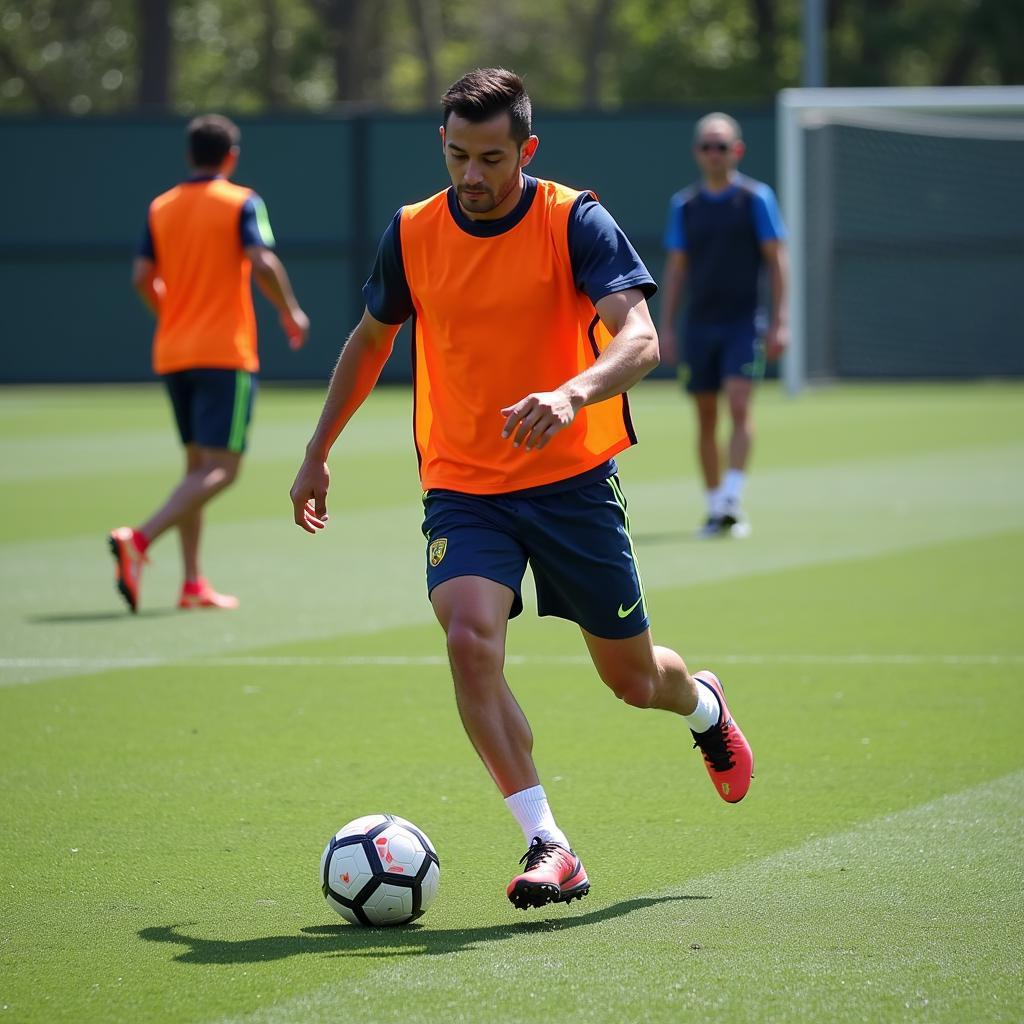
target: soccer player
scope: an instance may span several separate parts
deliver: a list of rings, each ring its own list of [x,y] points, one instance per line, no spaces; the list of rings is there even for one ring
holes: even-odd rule
[[[310,322],[295,298],[284,266],[272,251],[274,240],[264,202],[255,192],[229,181],[239,159],[240,129],[224,116],[209,114],[195,118],[186,129],[191,177],[152,201],[141,246],[133,267],[133,285],[157,319],[153,351],[154,370],[166,383],[186,459],[184,476],[161,507],[138,528],[118,527],[108,536],[115,563],[116,585],[133,613],[139,609],[141,572],[149,546],[170,527],[178,528],[184,565],[184,580],[178,607],[236,608],[237,598],[216,592],[200,572],[200,549],[203,506],[236,479],[245,447],[255,394],[258,365],[256,327],[251,291],[251,274],[274,305],[293,351],[304,344]]]
[[[291,490],[295,523],[313,535],[327,525],[328,452],[378,378],[402,322],[415,318],[415,440],[424,495],[425,570],[429,600],[444,632],[461,723],[527,839],[524,868],[507,886],[508,899],[521,909],[581,897],[590,889],[587,873],[553,815],[532,758],[532,731],[503,674],[508,621],[522,610],[521,587],[527,563],[533,570],[540,613],[576,621],[599,675],[619,698],[635,707],[663,709],[681,715],[696,739],[717,792],[730,803],[741,800],[750,785],[753,754],[730,713],[718,678],[707,670],[692,676],[676,651],[654,645],[614,456],[635,441],[625,392],[658,364],[657,337],[645,302],[656,286],[625,235],[593,195],[524,174],[539,145],[531,130],[531,105],[519,76],[504,69],[477,69],[453,84],[443,96],[442,148],[452,187],[399,210],[384,233],[365,290],[366,309],[340,354],[321,415]]]
[[[692,149],[703,179],[671,197],[664,243],[667,255],[664,271],[659,336],[665,361],[673,364],[677,360],[676,322],[684,286],[688,296],[681,375],[695,402],[698,424],[698,453],[706,491],[707,515],[700,536],[747,536],[751,530],[741,502],[754,432],[751,407],[754,383],[763,376],[765,359],[776,360],[789,343],[786,307],[787,269],[783,225],[774,194],[768,186],[738,173],[737,167],[745,151],[739,124],[729,115],[715,112],[698,120]],[[719,395],[724,390],[733,424],[726,459],[721,458],[717,439]],[[770,318],[763,338],[759,338],[758,321],[759,278],[766,264],[770,278]]]

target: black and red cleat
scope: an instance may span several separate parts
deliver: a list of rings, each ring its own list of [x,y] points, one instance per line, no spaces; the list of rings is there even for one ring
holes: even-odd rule
[[[526,871],[512,879],[507,888],[507,896],[514,906],[521,910],[557,902],[568,903],[587,894],[591,885],[580,860],[573,852],[556,843],[543,841],[536,836],[519,863],[525,863]]]
[[[701,749],[707,771],[720,797],[727,802],[736,803],[743,799],[749,788],[753,773],[754,761],[751,749],[742,732],[732,717],[725,699],[722,685],[715,674],[707,670],[701,670],[693,677],[713,690],[719,700],[721,711],[719,722],[708,730],[699,734],[691,731],[695,741],[694,747]]]
[[[115,586],[124,599],[132,613],[136,613],[139,605],[140,581],[142,567],[148,562],[135,543],[133,530],[128,527],[119,527],[108,534],[108,544],[115,561]]]

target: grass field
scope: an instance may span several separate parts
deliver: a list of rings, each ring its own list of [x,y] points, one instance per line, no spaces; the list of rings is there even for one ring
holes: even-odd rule
[[[510,680],[534,727],[538,762],[557,816],[584,859],[594,888],[584,902],[525,915],[510,908],[503,891],[524,843],[460,730],[437,628],[423,593],[419,503],[406,390],[381,390],[361,411],[334,453],[330,529],[313,540],[292,525],[287,491],[322,397],[318,390],[263,390],[245,473],[209,512],[207,574],[244,602],[237,613],[177,613],[178,557],[173,537],[156,544],[138,617],[126,615],[114,591],[104,532],[145,518],[179,469],[166,404],[156,389],[9,389],[0,393],[0,653],[0,853],[4,899],[0,925],[0,1022],[520,1022],[964,1022],[1024,1020],[1024,743],[1024,599],[1024,388],[1010,385],[841,387],[790,401],[766,387],[759,404],[760,441],[747,498],[755,532],[747,542],[691,540],[701,514],[689,412],[670,383],[639,387],[632,402],[641,445],[620,459],[657,640],[718,671],[757,756],[757,779],[742,805],[720,803],[680,720],[621,705],[597,681],[571,624],[536,618],[531,602],[510,629]],[[315,874],[325,839],[350,818],[384,809],[409,817],[432,836],[443,862],[439,898],[419,924],[402,929],[366,930],[344,924],[323,902]]]

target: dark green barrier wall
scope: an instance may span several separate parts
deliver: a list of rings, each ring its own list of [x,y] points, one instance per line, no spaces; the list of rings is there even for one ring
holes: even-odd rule
[[[183,121],[83,120],[0,120],[3,186],[0,190],[0,287],[3,322],[0,382],[144,380],[150,378],[149,347],[153,324],[129,286],[130,265],[150,199],[185,175]],[[362,311],[360,288],[370,268],[379,236],[398,207],[428,196],[447,185],[435,115],[352,118],[241,118],[242,158],[235,180],[257,189],[267,202],[280,253],[314,326],[308,347],[298,354],[287,350],[269,305],[257,296],[264,379],[325,379],[342,342]],[[535,127],[542,143],[530,171],[574,186],[594,188],[637,247],[657,279],[662,263],[660,240],[668,197],[696,176],[688,150],[693,123],[705,110],[601,114],[536,114]],[[744,171],[774,184],[774,114],[770,109],[732,110],[743,123],[748,149]],[[404,330],[385,374],[388,380],[408,377],[408,341]]]

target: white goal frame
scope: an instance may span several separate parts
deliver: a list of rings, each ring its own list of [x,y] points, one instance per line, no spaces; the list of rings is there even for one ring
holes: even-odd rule
[[[804,199],[805,159],[803,128],[815,111],[855,115],[857,111],[887,109],[904,113],[966,110],[997,111],[1015,107],[1024,111],[1024,86],[973,87],[853,88],[792,88],[779,91],[776,102],[777,177],[782,210],[788,234],[790,347],[783,361],[782,373],[787,393],[795,396],[805,387],[807,378],[806,297],[806,232]]]

